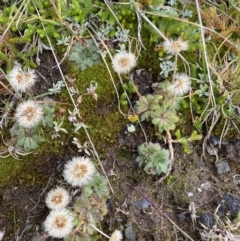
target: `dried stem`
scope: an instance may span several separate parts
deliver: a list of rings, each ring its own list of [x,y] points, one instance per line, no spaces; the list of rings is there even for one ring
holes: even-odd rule
[[[95,230],[107,238],[110,239],[110,237],[103,232],[95,226],[92,224],[90,224]]]

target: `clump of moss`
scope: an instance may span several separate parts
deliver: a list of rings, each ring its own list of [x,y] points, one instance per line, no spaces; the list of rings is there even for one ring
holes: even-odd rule
[[[108,73],[106,67],[102,64],[97,65],[82,71],[74,66],[68,63],[68,67],[67,74],[70,76],[74,76],[76,79],[74,83],[74,87],[79,91],[79,95],[76,95],[76,99],[82,94],[82,101],[79,107],[80,114],[84,123],[84,124],[88,126],[88,130],[92,139],[94,144],[97,148],[100,153],[105,151],[105,148],[114,143],[115,138],[122,128],[127,122],[123,115],[119,112],[117,100],[115,90]],[[91,81],[95,81],[97,83],[97,87],[96,91],[97,95],[97,101],[91,96],[87,95],[87,88],[89,88]],[[85,134],[83,129],[80,129],[78,133],[81,136],[80,141],[83,142],[88,140]],[[70,99],[66,90],[62,92],[61,97],[64,101],[70,102]],[[72,124],[68,123],[66,127],[71,134],[73,128]],[[115,83],[118,89],[120,87],[119,83]]]
[[[78,69],[71,65],[68,65],[67,74],[76,77],[75,88],[79,90],[79,94],[83,94],[83,98],[82,102],[79,106],[80,113],[83,119],[84,123],[88,126],[88,130],[92,140],[100,155],[101,156],[109,146],[114,143],[117,135],[121,129],[127,122],[123,115],[119,111],[115,90],[104,65],[100,64],[84,71]],[[63,126],[69,133],[61,133],[59,139],[52,139],[51,136],[53,132],[53,129],[49,127],[44,129],[44,134],[45,140],[34,153],[27,156],[18,156],[22,160],[17,160],[12,157],[0,160],[0,166],[1,170],[0,177],[0,186],[13,185],[17,185],[22,182],[29,186],[33,185],[37,183],[40,184],[45,181],[38,174],[40,173],[47,158],[55,153],[61,153],[62,147],[63,149],[62,143],[71,143],[73,135],[80,136],[79,140],[83,143],[88,140],[86,134],[83,129],[80,129],[77,134],[73,133],[74,127],[65,117]],[[66,109],[64,116],[68,116],[68,107],[71,111],[72,105],[69,95],[66,90],[63,90],[60,97],[60,103],[65,103],[60,106]],[[97,82],[98,86],[97,90],[98,98],[96,101],[91,95],[87,95],[87,89],[93,80]],[[60,114],[60,110],[58,110],[57,115]],[[121,86],[116,83],[117,87]],[[39,168],[39,172],[35,171]]]
[[[45,181],[47,181],[46,175],[42,174],[42,170],[44,170],[43,165],[44,160],[46,159],[39,155],[38,156],[28,155],[30,156],[24,157],[21,160],[10,157],[3,159],[0,160],[0,170],[1,168],[0,177],[0,187],[11,186],[16,186],[23,183],[27,186],[40,185],[45,185]]]

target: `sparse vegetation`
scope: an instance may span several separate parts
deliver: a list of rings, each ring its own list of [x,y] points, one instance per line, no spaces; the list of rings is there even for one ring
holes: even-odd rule
[[[44,224],[39,233],[27,232],[25,227],[13,227],[14,234],[6,230],[4,240],[11,240],[12,236],[17,240],[32,240],[50,237],[73,241],[114,239],[107,234],[117,230],[117,237],[121,241],[123,232],[127,239],[135,239],[132,223],[137,224],[139,231],[139,240],[146,240],[146,233],[152,233],[154,239],[169,239],[169,233],[149,230],[130,215],[125,205],[117,202],[115,210],[116,214],[120,213],[128,218],[127,223],[121,223],[120,219],[102,224],[109,211],[106,200],[124,200],[123,193],[116,193],[114,186],[118,188],[126,182],[140,184],[145,182],[149,184],[151,193],[155,192],[155,184],[162,187],[167,184],[166,192],[176,200],[176,196],[182,196],[185,191],[189,195],[201,193],[203,187],[193,191],[193,185],[187,185],[187,177],[179,181],[181,174],[175,174],[176,166],[180,166],[180,173],[186,166],[190,169],[199,165],[188,160],[195,142],[201,142],[201,151],[203,159],[210,144],[218,160],[216,145],[209,141],[211,136],[216,136],[219,146],[239,137],[240,121],[239,101],[240,83],[239,50],[240,20],[239,1],[216,2],[208,1],[183,2],[178,0],[165,1],[159,0],[127,1],[71,0],[67,1],[13,0],[0,0],[0,88],[1,93],[0,114],[1,141],[0,154],[1,177],[0,186],[6,187],[19,184],[10,180],[18,175],[20,184],[45,186],[34,207],[27,215],[28,222],[33,209],[44,206],[44,197],[47,189],[65,185],[71,203],[60,210],[50,211],[49,216],[45,210],[44,215],[36,225]],[[222,231],[227,224],[232,228],[226,228],[227,236],[221,237],[213,230],[200,232],[202,240],[226,240],[234,240],[236,223],[225,219],[219,222]],[[123,147],[131,163],[129,171],[135,172],[124,179],[119,172],[115,174],[114,169],[120,155],[113,154]],[[42,181],[39,172],[34,172],[34,162],[41,167],[49,165],[49,160],[54,156],[58,161],[48,170],[53,172],[48,182],[46,174]],[[181,234],[190,240],[195,240],[163,213],[170,223],[176,241]],[[66,162],[74,157],[81,160],[66,177]],[[187,160],[180,161],[175,158],[176,143],[180,143]],[[195,208],[187,211],[194,226],[196,217]],[[151,84],[144,79],[144,70],[151,75]],[[113,159],[112,167],[106,169],[107,164],[103,160]],[[127,138],[135,140],[132,148]],[[158,206],[152,203],[151,207],[159,211]],[[182,198],[181,204],[186,204],[186,198]],[[71,184],[72,179],[81,185]],[[90,170],[91,176],[86,176]],[[61,231],[61,225],[66,227]]]

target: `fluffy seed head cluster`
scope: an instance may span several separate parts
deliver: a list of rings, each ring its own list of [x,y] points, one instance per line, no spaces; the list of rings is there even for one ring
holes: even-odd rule
[[[15,115],[17,123],[21,126],[25,128],[32,128],[37,126],[42,119],[43,117],[43,111],[42,106],[31,100],[28,100],[21,103],[17,106]]]
[[[187,41],[184,41],[180,38],[177,39],[179,40],[173,40],[171,39],[163,42],[163,47],[167,53],[174,55],[180,53],[181,51],[185,51],[187,50],[189,46]]]
[[[37,76],[34,70],[30,69],[29,69],[26,71],[22,70],[21,66],[20,65],[16,65],[10,72],[7,76],[10,83],[14,90],[21,92],[25,92],[31,88],[35,83],[37,80]]]
[[[115,230],[112,234],[109,240],[110,241],[121,241],[123,237],[122,238],[122,234],[119,230]]]
[[[73,157],[65,166],[63,172],[64,179],[70,184],[73,186],[77,186],[80,187],[86,185],[92,178],[94,174],[95,170],[95,168],[93,164],[89,158],[85,157]]]
[[[191,86],[191,81],[189,76],[183,73],[176,75],[174,83],[171,85],[170,85],[168,89],[171,94],[178,96],[182,96],[188,92],[190,90]]]
[[[56,187],[58,188],[53,189],[47,194],[45,202],[48,207],[48,208],[53,209],[60,209],[64,208],[69,204],[70,198],[69,194],[68,193],[65,189],[61,187]]]
[[[118,53],[113,57],[112,64],[114,71],[120,74],[125,73],[131,72],[129,71],[136,66],[136,58],[134,54],[130,52],[121,52],[119,53]]]
[[[47,217],[44,223],[45,231],[51,236],[55,238],[63,238],[70,234],[72,230],[74,225],[73,222],[74,220],[71,214],[68,210],[64,209],[55,209],[57,210],[52,210]]]

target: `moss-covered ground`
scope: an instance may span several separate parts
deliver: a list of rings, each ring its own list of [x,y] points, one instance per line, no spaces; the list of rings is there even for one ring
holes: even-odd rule
[[[79,94],[76,98],[83,94],[82,102],[79,106],[80,115],[87,126],[92,140],[98,151],[100,156],[113,144],[118,134],[127,122],[127,119],[119,112],[115,89],[110,79],[105,66],[102,64],[89,68],[85,71],[81,71],[69,64],[67,71],[67,75],[75,77],[74,87],[78,89]],[[43,130],[45,140],[43,144],[42,142],[34,153],[26,156],[19,155],[19,159],[14,159],[11,155],[7,158],[2,158],[0,161],[0,166],[1,170],[0,175],[0,186],[12,185],[16,185],[23,182],[27,185],[44,184],[41,174],[41,170],[38,171],[39,166],[41,167],[45,162],[48,157],[54,154],[62,153],[62,149],[64,145],[68,145],[70,141],[70,148],[76,151],[76,148],[71,143],[73,136],[72,131],[73,127],[72,123],[68,122],[67,118],[68,114],[68,106],[71,106],[69,95],[64,89],[58,100],[56,116],[66,117],[63,126],[71,135],[63,133],[59,139],[52,139],[51,136],[52,130],[49,128]],[[87,88],[89,88],[91,81],[96,81],[98,86],[96,92],[99,98],[96,100],[91,96],[87,94]],[[81,143],[88,141],[85,133],[83,129],[81,129],[75,134]],[[116,82],[117,89],[121,89],[120,85]],[[65,109],[64,114],[60,113],[60,109]],[[2,145],[2,149],[7,148],[7,146]],[[70,107],[69,110],[73,111]]]

